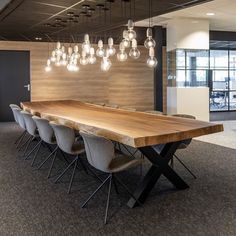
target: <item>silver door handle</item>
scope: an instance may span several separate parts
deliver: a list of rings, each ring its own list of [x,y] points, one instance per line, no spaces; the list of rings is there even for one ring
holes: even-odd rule
[[[25,89],[26,87],[29,92],[30,90],[30,84],[26,85],[24,85]]]

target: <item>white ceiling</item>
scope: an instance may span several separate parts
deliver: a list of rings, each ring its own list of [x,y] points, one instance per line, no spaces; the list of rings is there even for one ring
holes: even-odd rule
[[[210,30],[229,31],[236,31],[236,0],[215,0],[210,2],[195,6],[169,13],[159,16],[153,18],[153,21],[152,25],[160,25],[165,26],[168,20],[177,17],[193,18],[193,22],[197,23],[198,20],[194,18],[207,19],[210,21]],[[147,27],[149,22],[148,19],[135,23],[136,26],[143,26]],[[213,16],[208,16],[205,14],[210,12],[216,14]]]

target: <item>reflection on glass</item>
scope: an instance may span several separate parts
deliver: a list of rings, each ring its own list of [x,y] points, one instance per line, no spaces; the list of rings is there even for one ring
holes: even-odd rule
[[[236,110],[236,91],[232,91],[231,93],[230,91],[230,97],[229,95],[230,99],[230,104],[229,102],[230,106],[230,110]]]
[[[228,110],[228,94],[230,93],[223,91],[219,91],[215,92],[211,92],[210,99],[210,110],[213,111],[221,111]]]
[[[213,78],[212,77],[213,83],[213,90],[228,90],[229,83],[228,80],[228,71],[226,70],[213,70],[212,76]]]
[[[176,53],[176,68],[179,69],[185,69],[185,64],[186,66],[185,59],[185,51],[183,50],[177,50]]]
[[[236,70],[236,51],[230,51],[229,54],[230,68],[230,70]]]
[[[186,59],[187,69],[193,69],[191,70],[202,69],[208,69],[209,65],[209,59],[208,61],[209,56],[208,55],[208,51],[206,50],[189,50],[187,51],[186,52]]]
[[[210,53],[210,68],[213,69],[228,69],[228,51],[226,50],[211,50]]]

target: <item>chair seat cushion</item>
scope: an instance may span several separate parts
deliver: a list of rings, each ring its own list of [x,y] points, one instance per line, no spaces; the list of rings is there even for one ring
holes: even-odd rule
[[[125,170],[129,168],[134,167],[142,163],[142,161],[141,159],[137,159],[129,156],[121,155],[116,155],[116,156],[112,161],[109,166],[109,168],[110,172],[114,173],[115,172],[119,172]]]

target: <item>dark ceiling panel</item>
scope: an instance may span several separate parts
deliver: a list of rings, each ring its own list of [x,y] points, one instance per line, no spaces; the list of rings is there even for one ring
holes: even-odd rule
[[[80,40],[84,33],[91,33],[93,38],[94,38],[115,33],[120,36],[122,26],[127,23],[127,21],[130,17],[136,21],[148,18],[149,16],[149,5],[147,0],[130,0],[130,2],[122,0],[115,0],[110,3],[109,0],[27,0],[13,0],[4,10],[0,12],[0,35],[1,39],[10,40],[30,40],[34,41],[36,37],[41,37],[44,41],[61,39],[62,38],[68,41],[73,36],[76,40]],[[194,5],[209,1],[210,0],[152,0],[152,15],[155,16]],[[67,15],[69,12],[73,12],[74,16]],[[103,4],[104,7],[97,7],[98,4]],[[84,6],[82,5],[89,5],[89,7]]]

